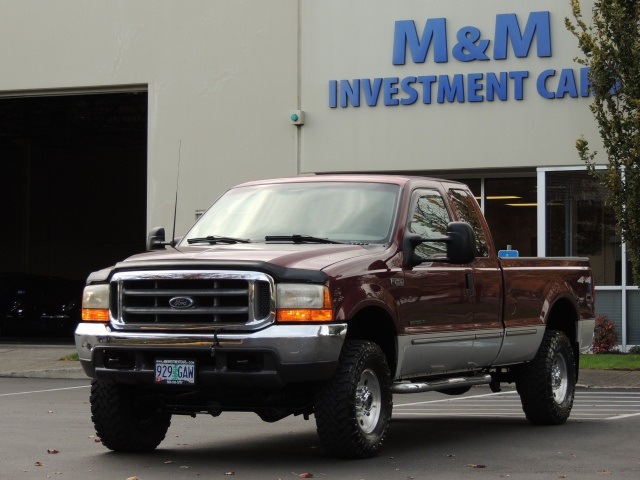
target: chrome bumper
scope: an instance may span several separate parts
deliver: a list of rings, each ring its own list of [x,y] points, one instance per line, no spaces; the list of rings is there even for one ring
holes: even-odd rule
[[[96,366],[93,355],[97,350],[102,352],[114,349],[135,352],[149,350],[165,352],[176,351],[197,353],[215,356],[217,352],[270,352],[277,357],[279,365],[285,369],[294,367],[298,370],[317,365],[331,366],[337,363],[346,336],[347,324],[307,325],[272,325],[259,331],[248,333],[208,333],[204,334],[192,333],[179,334],[174,333],[130,332],[112,330],[108,325],[93,323],[80,323],[75,331],[75,341],[80,360],[87,375],[96,378]],[[103,365],[98,365],[98,370],[106,371]]]

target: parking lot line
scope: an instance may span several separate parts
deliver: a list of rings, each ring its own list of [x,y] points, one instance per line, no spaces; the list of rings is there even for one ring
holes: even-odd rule
[[[516,391],[509,391],[496,393],[429,400],[395,405],[393,416],[426,416],[430,417],[439,416],[484,417],[525,417]],[[615,420],[640,416],[640,392],[598,391],[576,391],[571,420]]]
[[[23,395],[37,393],[44,393],[51,392],[68,390],[84,388],[89,388],[91,385],[84,385],[82,386],[69,387],[63,388],[51,389],[41,390],[37,390],[21,392],[17,392],[0,394],[0,397],[8,396]]]

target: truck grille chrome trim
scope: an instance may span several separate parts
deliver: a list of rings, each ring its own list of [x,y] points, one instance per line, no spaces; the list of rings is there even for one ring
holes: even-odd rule
[[[273,323],[275,319],[275,287],[273,279],[268,275],[258,272],[215,270],[185,270],[181,271],[148,271],[115,273],[111,281],[111,326],[117,330],[197,330],[210,331],[218,329],[252,331]]]

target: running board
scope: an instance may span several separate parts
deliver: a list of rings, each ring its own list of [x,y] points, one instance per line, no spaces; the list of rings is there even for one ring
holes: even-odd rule
[[[440,390],[444,390],[452,388],[469,387],[476,385],[488,384],[491,383],[492,379],[491,375],[488,374],[484,375],[479,375],[468,377],[459,377],[434,380],[433,382],[411,383],[401,382],[393,384],[391,388],[392,393],[401,394],[417,393]]]

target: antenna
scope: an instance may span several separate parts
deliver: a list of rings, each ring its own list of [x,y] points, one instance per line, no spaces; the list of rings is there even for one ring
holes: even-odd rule
[[[176,229],[177,207],[178,201],[179,179],[180,172],[181,154],[181,138],[179,142],[178,161],[177,177],[176,184],[176,188],[174,208],[174,215],[173,224],[172,239],[170,245],[175,248],[176,243],[175,240]]]

